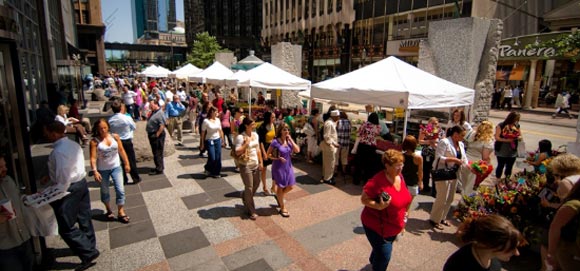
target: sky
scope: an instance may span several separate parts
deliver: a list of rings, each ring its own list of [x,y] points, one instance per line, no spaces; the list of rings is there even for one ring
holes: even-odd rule
[[[108,42],[120,42],[133,43],[133,30],[132,23],[131,2],[132,0],[125,0],[121,1],[117,0],[101,0],[102,15],[103,21],[106,26],[105,41]],[[182,21],[184,20],[184,15],[183,0],[175,0],[176,4],[176,16],[177,20]]]

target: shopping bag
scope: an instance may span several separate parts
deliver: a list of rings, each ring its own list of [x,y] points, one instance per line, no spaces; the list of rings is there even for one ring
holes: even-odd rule
[[[517,147],[517,154],[519,158],[526,158],[527,154],[525,146],[525,142],[523,141],[519,141]]]

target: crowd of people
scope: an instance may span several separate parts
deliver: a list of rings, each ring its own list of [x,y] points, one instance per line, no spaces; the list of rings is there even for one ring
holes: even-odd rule
[[[200,135],[199,156],[207,158],[204,168],[205,177],[222,178],[222,148],[229,149],[244,186],[241,196],[246,218],[256,221],[259,217],[253,199],[260,185],[265,195],[275,196],[280,217],[289,218],[291,213],[284,200],[296,183],[292,161],[294,154],[301,152],[301,146],[296,143],[297,126],[294,109],[280,110],[266,106],[261,123],[245,114],[244,107],[237,106],[237,97],[233,90],[225,100],[221,90],[203,85],[193,85],[189,93],[185,92],[186,85],[154,80],[144,81],[124,79],[98,83],[109,88],[111,110],[115,113],[108,119],[100,119],[88,128],[81,118],[67,116],[75,107],[60,106],[52,121],[47,119],[43,129],[47,138],[55,147],[48,160],[50,186],[37,194],[26,196],[22,202],[14,195],[12,180],[7,177],[0,156],[0,186],[9,192],[14,205],[29,204],[39,197],[53,207],[59,226],[59,233],[81,261],[81,268],[89,267],[100,254],[95,245],[82,147],[68,139],[65,133],[74,133],[83,145],[90,143],[90,164],[94,180],[99,183],[106,219],[130,224],[130,218],[123,208],[126,203],[124,186],[129,184],[129,174],[133,184],[140,182],[132,140],[137,121],[146,121],[146,132],[152,151],[155,166],[149,174],[163,174],[165,169],[163,156],[166,133],[182,146],[183,122],[191,122],[191,134]],[[512,111],[497,126],[486,120],[472,128],[461,109],[454,110],[446,130],[441,127],[436,117],[428,119],[428,129],[422,129],[418,135],[404,137],[400,150],[390,149],[377,156],[378,143],[389,138],[388,128],[382,126],[376,113],[371,113],[358,130],[356,143],[351,142],[350,136],[353,126],[345,113],[331,106],[324,114],[314,107],[302,130],[306,135],[306,161],[313,163],[318,153],[322,153],[321,183],[336,185],[336,174],[351,174],[350,166],[354,166],[353,184],[363,186],[360,199],[363,206],[361,221],[372,250],[369,260],[373,270],[386,270],[392,255],[393,243],[405,229],[412,201],[421,192],[432,194],[435,198],[428,221],[434,230],[441,230],[452,225],[447,219],[459,182],[465,195],[471,194],[475,185],[475,174],[468,161],[491,161],[494,152],[497,159],[495,178],[512,175],[518,146],[523,137],[519,124],[520,114]],[[524,243],[522,234],[506,219],[497,215],[490,215],[483,218],[465,221],[457,232],[465,245],[447,259],[443,270],[497,270],[497,259],[505,261],[518,254],[518,246]],[[552,169],[558,180],[554,185],[561,203],[543,200],[542,204],[558,210],[551,225],[545,231],[544,254],[546,263],[570,271],[578,254],[578,244],[569,240],[572,233],[564,231],[570,221],[577,219],[580,199],[579,194],[580,159],[563,155],[553,160]],[[0,244],[0,270],[16,261],[7,259],[4,255],[16,255],[26,260],[31,250],[29,234],[20,237]],[[551,142],[543,139],[539,144],[539,154],[530,163],[538,173],[546,173],[542,162],[551,155]],[[19,229],[3,210],[0,214],[0,229],[8,234]],[[115,215],[110,203],[109,185],[112,181],[115,189],[117,210]],[[445,169],[453,174],[446,178],[436,178],[434,171]],[[262,105],[267,104],[261,92],[255,103]],[[266,172],[269,165],[272,178],[268,181]],[[349,162],[350,153],[354,153],[354,163]],[[28,263],[21,261],[24,270],[28,270]]]

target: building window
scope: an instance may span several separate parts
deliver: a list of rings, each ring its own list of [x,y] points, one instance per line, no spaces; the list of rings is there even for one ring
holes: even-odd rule
[[[292,22],[294,22],[296,18],[296,0],[292,0],[291,11],[291,18]]]
[[[324,2],[326,1],[322,0],[319,0],[319,14],[321,17],[324,13]]]
[[[317,13],[317,0],[312,0],[312,11],[311,16],[312,18],[316,17]],[[322,1],[324,0],[320,0],[318,1]]]
[[[327,13],[328,14],[332,13],[333,11],[333,0],[328,0]]]
[[[342,10],[342,0],[336,0],[336,11],[339,12]]]
[[[309,14],[310,9],[309,11],[310,4],[310,0],[306,0],[305,3],[304,12],[305,18],[308,18],[310,13]]]

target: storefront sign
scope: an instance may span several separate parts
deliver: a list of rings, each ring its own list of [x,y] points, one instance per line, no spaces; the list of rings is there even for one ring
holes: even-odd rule
[[[420,40],[418,39],[416,40],[406,40],[400,41],[399,47],[399,51],[404,52],[418,52]]]
[[[511,45],[501,45],[499,48],[499,54],[500,58],[518,57],[519,58],[547,58],[554,57],[556,53],[555,49],[551,47],[529,48],[521,47],[515,47]]]
[[[421,39],[407,39],[405,40],[396,40],[387,42],[387,55],[396,56],[417,56],[419,51],[419,46]]]

